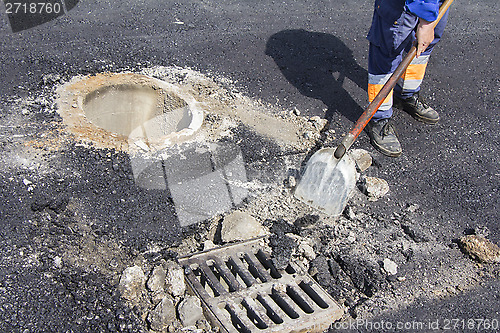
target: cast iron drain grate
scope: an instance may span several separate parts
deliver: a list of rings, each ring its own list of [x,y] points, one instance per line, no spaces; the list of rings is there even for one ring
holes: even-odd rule
[[[276,270],[269,256],[263,249],[264,239],[259,239],[211,250],[180,259],[180,264],[184,267],[188,284],[192,290],[201,300],[208,318],[224,332],[322,332],[342,316],[343,311],[335,301],[307,274],[303,272],[292,263],[284,270]]]

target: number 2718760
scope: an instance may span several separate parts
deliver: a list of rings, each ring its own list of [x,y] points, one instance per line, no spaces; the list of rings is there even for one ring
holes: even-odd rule
[[[14,2],[6,2],[6,13],[9,14],[53,14],[53,13],[57,14],[61,12],[62,8],[61,4],[57,2],[53,3],[43,2],[18,3]]]
[[[475,319],[444,319],[442,328],[445,330],[471,329],[476,330],[498,330],[500,327],[498,319],[490,319],[479,318]]]

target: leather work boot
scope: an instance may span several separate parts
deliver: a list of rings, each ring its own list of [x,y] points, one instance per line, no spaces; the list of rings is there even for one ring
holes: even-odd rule
[[[383,154],[392,157],[397,157],[401,155],[402,149],[399,141],[397,137],[393,126],[389,119],[382,119],[376,122],[372,120],[367,125],[365,129],[370,139],[371,144],[378,150]]]
[[[438,113],[431,107],[427,105],[423,98],[419,96],[419,93],[415,93],[414,95],[408,98],[404,99],[395,95],[395,93],[393,97],[393,106],[403,110],[408,113],[417,120],[427,124],[434,124],[438,122],[440,118]]]

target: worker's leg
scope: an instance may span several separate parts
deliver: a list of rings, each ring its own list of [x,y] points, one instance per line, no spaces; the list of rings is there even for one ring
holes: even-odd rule
[[[387,156],[396,157],[401,154],[402,149],[393,127],[389,120],[392,116],[393,92],[391,91],[380,106],[367,126],[366,131],[370,138],[371,144],[378,150]],[[389,79],[397,66],[401,61],[401,54],[395,55],[389,55],[381,48],[370,42],[369,53],[369,60],[368,69],[369,73],[368,84],[368,98],[370,103],[372,102],[388,79]]]
[[[404,98],[410,97],[420,91],[420,86],[424,77],[427,64],[430,56],[435,46],[440,40],[447,22],[448,14],[447,11],[434,30],[435,38],[426,50],[419,57],[414,59],[408,67],[406,71],[400,79],[395,89],[396,96]],[[407,45],[407,52],[415,40],[415,34],[412,32],[412,43]]]
[[[381,48],[370,42],[368,61],[368,100],[370,104],[391,76],[395,69],[401,61],[402,57],[401,54],[393,55],[388,54]],[[393,92],[391,91],[380,107],[378,109],[372,119],[375,121],[390,118],[392,115]]]
[[[402,54],[407,44],[411,43],[412,39],[411,33],[417,23],[417,19],[413,14],[406,12],[402,8],[400,14],[393,15],[391,19],[387,19],[388,8],[383,8],[383,2],[380,7],[376,7],[368,38],[370,42],[368,61],[368,98],[371,103],[375,97],[390,77],[402,60]],[[401,146],[394,129],[392,125],[389,121],[393,112],[392,108],[393,100],[392,91],[376,112],[366,128],[367,133],[373,146],[382,153],[389,156],[396,157],[400,155],[402,151]]]
[[[447,22],[448,11],[435,28],[435,39],[425,51],[418,58],[414,58],[406,71],[399,80],[394,90],[394,96],[395,106],[406,111],[416,119],[429,124],[435,124],[439,119],[439,113],[425,103],[419,93],[421,84],[423,80],[429,58],[435,46],[440,40]],[[413,32],[412,38],[414,41],[415,37]],[[407,48],[411,47],[411,43]]]

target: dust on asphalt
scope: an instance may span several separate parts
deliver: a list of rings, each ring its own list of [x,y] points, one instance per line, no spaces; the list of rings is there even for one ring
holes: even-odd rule
[[[214,115],[211,121],[221,125],[223,117],[230,119],[227,140],[238,143],[245,160],[251,196],[238,207],[261,221],[271,232],[270,244],[278,260],[299,259],[309,266],[309,272],[346,310],[345,320],[400,320],[411,317],[438,318],[443,312],[469,318],[473,316],[494,318],[498,295],[491,291],[499,277],[498,266],[476,263],[462,253],[454,240],[466,233],[484,233],[483,225],[490,225],[492,238],[498,240],[496,224],[497,212],[487,205],[497,202],[494,170],[488,169],[472,178],[464,177],[475,163],[491,167],[496,156],[482,153],[495,145],[495,140],[476,129],[475,116],[467,113],[449,128],[430,129],[417,126],[404,130],[408,151],[415,153],[423,143],[409,138],[443,137],[441,142],[433,142],[443,163],[427,155],[419,161],[404,155],[397,163],[374,153],[375,163],[365,174],[389,179],[391,192],[375,204],[356,191],[345,215],[335,221],[295,201],[287,184],[290,176],[297,176],[301,165],[318,142],[333,146],[346,123],[334,112],[343,107],[341,101],[357,104],[350,96],[339,95],[334,99],[321,90],[322,76],[314,75],[301,79],[304,66],[297,72],[285,68],[297,64],[285,54],[285,64],[273,59],[297,91],[290,92],[292,101],[283,106],[252,99],[239,92],[238,84],[220,75],[192,75],[211,84],[200,93],[220,107],[237,104],[243,110],[258,107],[258,113],[302,127],[303,146],[284,147],[264,129],[245,125],[245,119],[232,114]],[[212,231],[224,216],[224,213],[190,227],[180,228],[172,199],[165,191],[144,189],[136,185],[129,155],[125,152],[93,147],[87,143],[75,141],[64,129],[55,104],[54,89],[74,77],[111,70],[154,73],[158,61],[153,51],[147,64],[138,65],[127,56],[115,61],[98,61],[62,66],[48,55],[29,54],[24,61],[43,69],[44,75],[27,75],[17,78],[24,85],[1,96],[1,200],[0,253],[1,327],[3,331],[143,331],[149,329],[143,315],[154,305],[131,307],[121,298],[116,288],[125,267],[140,265],[147,274],[162,260],[201,250],[205,239],[213,236]],[[317,54],[327,54],[327,59],[316,59],[319,65],[336,58],[321,51],[324,43],[342,51],[340,59],[352,59],[340,38],[305,31],[288,30],[268,40],[268,56],[278,55],[270,46],[279,47],[277,41],[291,42],[290,35],[313,44]],[[321,133],[308,117],[317,104],[303,106],[307,111],[298,112],[305,94],[330,108],[330,130]],[[265,93],[266,70],[258,69],[249,95],[271,95],[284,87],[279,82]],[[457,103],[472,106],[469,100],[455,101],[448,90],[443,98],[432,96],[432,101],[451,107],[451,115],[458,113]],[[317,257],[307,259],[296,250],[301,239],[313,245]],[[344,66],[355,86],[364,73],[353,61]],[[382,263],[387,257],[398,265],[398,274],[388,277]],[[434,182],[426,193],[419,185],[419,177],[427,173],[427,169]],[[485,91],[484,106],[479,113],[495,106],[494,91]],[[435,74],[436,81],[456,89],[456,85],[444,74]],[[473,295],[479,291],[491,297],[487,306]],[[435,72],[445,73],[447,59],[435,65]],[[453,155],[465,148],[464,163],[458,163]],[[474,309],[453,306],[470,301],[475,305]],[[336,82],[326,81],[327,85],[345,94]],[[294,43],[300,55],[308,50]],[[456,27],[454,34],[467,39]],[[462,208],[451,200],[462,200]],[[478,195],[479,188],[490,194]],[[358,144],[367,148],[366,139]],[[493,89],[486,80],[485,89]],[[397,120],[410,121],[400,115]]]
[[[184,229],[178,223],[173,200],[168,191],[145,189],[136,184],[128,152],[93,147],[92,143],[78,140],[61,125],[53,92],[65,82],[64,78],[47,75],[33,95],[6,101],[3,116],[4,129],[11,134],[4,137],[2,155],[4,193],[2,200],[4,215],[2,242],[3,290],[5,295],[2,316],[5,329],[48,327],[58,331],[145,330],[148,326],[144,319],[154,303],[131,306],[121,299],[116,287],[124,268],[138,264],[148,274],[161,260],[202,250],[206,239],[221,243],[211,230],[220,223],[225,213]],[[346,319],[371,318],[400,309],[414,300],[443,298],[474,287],[478,281],[498,275],[498,270],[487,266],[481,267],[466,259],[451,239],[445,244],[438,224],[428,223],[432,219],[415,203],[400,206],[388,216],[377,212],[365,196],[357,190],[345,215],[336,220],[317,212],[294,199],[289,179],[300,174],[300,167],[310,150],[319,143],[327,144],[335,139],[333,132],[319,126],[316,119],[299,116],[295,110],[266,110],[274,107],[256,102],[235,91],[228,79],[207,77],[190,69],[157,67],[143,70],[187,89],[207,105],[206,135],[193,142],[222,140],[238,143],[244,159],[250,196],[236,208],[257,218],[271,233],[269,244],[278,267],[291,260],[301,260],[315,278],[346,310]],[[256,112],[256,107],[265,117],[298,129],[296,144],[281,145],[264,124],[252,127],[245,123],[245,112]],[[389,258],[400,267],[396,275],[388,276],[382,269],[383,258]],[[305,259],[297,250],[302,240],[307,241],[317,254]],[[383,167],[376,163],[364,173],[373,173]],[[422,267],[426,267],[424,277],[420,276]]]

